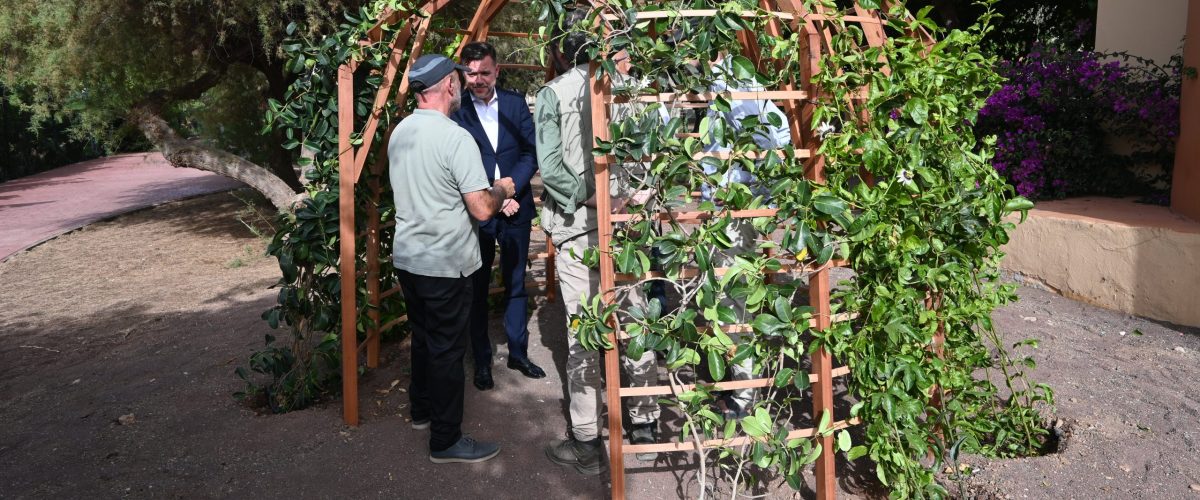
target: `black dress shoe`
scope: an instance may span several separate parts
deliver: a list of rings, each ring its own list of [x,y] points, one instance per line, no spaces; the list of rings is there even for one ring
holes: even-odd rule
[[[474,384],[476,388],[482,391],[489,390],[494,388],[494,384],[491,372],[490,366],[477,366],[475,371],[474,380]]]
[[[527,359],[521,358],[512,358],[510,357],[507,363],[507,367],[521,372],[524,376],[531,378],[543,378],[547,375],[542,369]]]

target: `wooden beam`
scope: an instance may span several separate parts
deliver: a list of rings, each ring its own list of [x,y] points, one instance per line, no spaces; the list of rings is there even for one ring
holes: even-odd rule
[[[357,357],[356,260],[355,240],[354,151],[351,141],[351,134],[354,129],[354,108],[353,71],[349,65],[343,64],[338,71],[339,197],[339,215],[341,303],[342,326],[341,331],[342,358],[341,362],[343,393],[343,418],[346,425],[355,426],[359,424]]]
[[[362,137],[362,143],[354,160],[354,178],[357,182],[372,147],[376,130],[382,115],[400,63],[404,55],[404,51],[412,30],[403,30],[393,41],[390,48],[391,52],[383,74],[383,79],[375,97],[371,113],[367,120]],[[428,21],[412,16],[410,20],[420,24],[427,25]]]
[[[694,384],[684,384],[674,388],[669,386],[622,387],[620,392],[622,397],[659,396],[677,394],[683,391],[690,391],[698,386]],[[772,386],[775,378],[756,378],[758,379],[741,380],[725,382],[707,383],[702,385],[712,391],[718,391],[759,388]],[[847,375],[851,372],[848,367],[840,367],[831,371],[831,376],[835,378]],[[809,373],[810,383],[815,383],[819,380],[820,374]]]
[[[653,444],[629,445],[625,447],[624,454],[643,453],[680,452],[696,450],[696,444],[691,441]],[[720,439],[705,440],[702,445],[703,448],[733,447],[749,444],[756,439],[748,436],[740,436],[728,440]],[[790,431],[787,435],[787,439],[793,439],[817,436],[816,428],[804,428]],[[830,427],[832,431],[844,429],[861,423],[861,419],[855,418],[833,422]],[[828,438],[819,438],[823,440]]]

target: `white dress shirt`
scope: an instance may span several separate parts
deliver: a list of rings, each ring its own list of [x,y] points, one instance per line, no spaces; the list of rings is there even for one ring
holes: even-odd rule
[[[494,152],[498,150],[498,130],[499,126],[498,109],[498,92],[494,91],[491,99],[485,102],[481,100],[472,93],[471,96],[472,103],[483,128],[490,142]],[[497,161],[493,179],[500,179],[501,175],[498,162]]]

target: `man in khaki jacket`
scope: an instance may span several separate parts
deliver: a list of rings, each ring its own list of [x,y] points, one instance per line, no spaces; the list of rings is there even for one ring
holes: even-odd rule
[[[599,293],[599,272],[580,262],[585,250],[598,244],[592,149],[592,134],[587,54],[583,48],[587,37],[581,32],[564,34],[560,28],[551,37],[561,43],[551,43],[550,55],[560,75],[539,90],[535,110],[535,119],[538,158],[545,189],[541,221],[557,247],[556,258],[557,279],[568,317],[580,311],[581,302]],[[571,422],[569,437],[548,444],[546,455],[557,464],[574,467],[581,474],[594,475],[603,471],[598,421],[602,359],[600,354],[582,348],[569,324],[565,328],[569,349],[566,367]],[[653,397],[629,398],[630,442],[635,444],[650,443],[656,441],[659,407]],[[623,357],[625,371],[634,386],[654,385],[657,380],[657,367],[654,352],[647,352],[638,360]],[[567,26],[572,26],[584,17],[577,11],[568,14]],[[634,292],[632,301],[645,300]],[[610,433],[620,433],[621,429],[610,429]]]

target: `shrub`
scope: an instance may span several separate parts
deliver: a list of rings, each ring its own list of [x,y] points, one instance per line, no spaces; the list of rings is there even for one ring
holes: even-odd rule
[[[1169,184],[1179,123],[1178,107],[1182,57],[1175,56],[1165,65],[1129,55],[1065,49],[1060,46],[1039,45],[1019,60],[1002,62],[998,69],[1008,82],[989,98],[981,113],[980,131],[997,137],[993,167],[1013,184],[1020,195],[1038,199],[1050,199],[1084,195],[1126,196],[1162,193]],[[1131,152],[1114,151],[1110,138],[1133,141]],[[1137,169],[1145,165],[1158,165],[1162,171]],[[1165,200],[1165,194],[1159,194],[1158,200]]]

